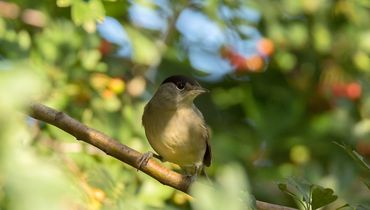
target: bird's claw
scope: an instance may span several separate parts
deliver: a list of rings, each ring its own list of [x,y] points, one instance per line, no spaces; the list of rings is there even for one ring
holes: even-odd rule
[[[149,159],[153,157],[154,156],[153,152],[147,152],[143,154],[138,160],[138,166],[137,170],[141,169],[144,166],[148,163]]]
[[[192,174],[189,174],[185,175],[186,177],[190,182],[190,183],[194,183],[192,182],[196,181],[197,177],[198,177],[197,174],[194,174],[190,175]]]

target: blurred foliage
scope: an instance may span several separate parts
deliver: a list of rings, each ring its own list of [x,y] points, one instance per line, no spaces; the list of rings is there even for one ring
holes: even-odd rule
[[[198,182],[194,183],[191,187],[191,193],[194,197],[195,201],[191,203],[196,210],[211,209],[217,210],[230,209],[239,210],[248,209],[255,210],[255,200],[249,193],[250,190],[249,183],[247,183],[247,178],[242,168],[238,165],[232,164],[222,167],[218,172],[215,178],[215,183],[212,185],[206,182],[208,180],[201,180],[204,182]]]
[[[339,147],[333,141],[356,148],[346,151],[360,159],[365,165],[370,156],[370,46],[369,12],[370,4],[366,1],[332,0],[324,1],[314,0],[244,1],[232,0],[220,1],[110,0],[67,0],[45,1],[16,0],[0,2],[0,209],[202,209],[226,206],[241,209],[251,201],[249,191],[259,200],[288,205],[296,204],[278,190],[277,183],[290,177],[300,177],[319,187],[319,193],[330,187],[339,198],[326,209],[347,205],[364,209],[370,208],[369,189],[369,176]],[[212,93],[195,100],[212,130],[213,165],[208,170],[211,178],[216,180],[215,189],[195,185],[193,193],[200,201],[194,201],[188,196],[163,185],[82,142],[78,142],[63,131],[28,118],[18,110],[25,110],[29,101],[38,101],[62,111],[142,152],[150,150],[141,123],[143,108],[163,78],[173,74],[183,74],[195,76]]]

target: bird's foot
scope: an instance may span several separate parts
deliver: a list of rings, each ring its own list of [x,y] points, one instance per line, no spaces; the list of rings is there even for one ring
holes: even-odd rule
[[[198,176],[196,175],[198,174],[188,174],[184,176],[186,176],[186,177],[190,182],[191,183],[195,182]]]
[[[194,173],[196,174],[187,174],[185,175],[186,179],[188,179],[190,183],[191,183],[195,182],[198,178],[198,174]],[[205,183],[211,185],[212,185],[212,182],[208,176],[205,172],[203,168],[202,174],[204,174],[205,178],[202,180],[204,184]]]
[[[150,158],[154,157],[162,161],[164,159],[161,156],[154,153],[150,151],[145,153],[138,159],[138,166],[137,170],[138,170],[147,164]]]
[[[154,154],[152,153],[154,152],[147,152],[143,154],[138,160],[138,166],[137,170],[141,169],[143,166],[147,165],[148,162],[150,158],[152,158]]]
[[[192,183],[197,179],[200,174],[203,169],[203,165],[201,164],[196,164],[192,166],[190,171],[192,172],[190,174],[187,170],[188,174],[186,174],[186,176],[190,181]]]

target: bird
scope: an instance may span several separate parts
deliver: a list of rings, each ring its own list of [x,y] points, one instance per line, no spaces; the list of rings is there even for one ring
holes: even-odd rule
[[[193,103],[194,99],[198,96],[209,91],[201,86],[195,79],[182,75],[175,75],[167,78],[163,81],[153,96],[145,106],[142,118],[142,124],[145,130],[145,134],[149,143],[156,153],[150,152],[144,153],[139,159],[139,168],[147,164],[148,160],[153,156],[163,161],[171,162],[180,166],[191,179],[193,181],[202,173],[207,177],[204,168],[210,166],[212,157],[210,141],[210,134],[209,129],[200,110]]]

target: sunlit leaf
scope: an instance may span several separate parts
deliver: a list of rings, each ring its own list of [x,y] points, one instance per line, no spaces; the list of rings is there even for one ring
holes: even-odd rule
[[[29,49],[29,48],[31,45],[31,38],[28,32],[23,30],[19,32],[18,37],[18,42],[20,47],[25,50]]]
[[[82,52],[81,59],[81,60],[83,67],[89,70],[94,70],[94,69],[97,65],[101,57],[101,53],[97,50],[89,50],[91,51],[86,51]]]
[[[293,68],[297,61],[297,58],[292,53],[286,52],[278,52],[275,57],[277,62],[280,67],[282,71],[287,72],[289,72],[293,70]]]
[[[327,27],[327,26],[319,24],[314,27],[314,33],[313,31],[314,37],[314,41],[315,47],[318,52],[325,52],[329,51],[330,47],[331,47],[332,39],[330,32]]]
[[[292,44],[293,47],[298,48],[305,47],[303,46],[307,43],[308,37],[308,30],[306,25],[302,24],[292,24],[288,29],[287,34],[289,38],[289,44]]]
[[[165,200],[169,199],[172,194],[173,194],[174,190],[174,189],[164,185],[158,185],[158,181],[151,179],[145,179],[145,180],[143,184],[140,189],[140,191],[138,195],[138,198],[147,205],[159,208],[164,208],[165,204]]]
[[[130,27],[125,27],[129,35],[131,42],[133,50],[132,58],[134,62],[141,64],[148,65],[150,65],[158,63],[160,59],[160,52],[158,48],[155,43],[139,31],[134,28]]]
[[[293,1],[285,0],[282,2],[282,6],[283,4],[285,8],[284,8],[286,12],[290,15],[295,15],[300,14],[302,9],[303,9],[302,1]]]
[[[81,0],[75,0],[72,5],[71,12],[72,18],[75,23],[79,25],[87,22],[94,21],[100,21],[104,19],[105,13],[104,7],[101,1],[102,0],[91,0],[87,1]]]
[[[216,178],[217,182],[212,186],[205,182],[197,182],[192,185],[191,190],[191,195],[195,198],[192,204],[194,209],[198,210],[209,209],[220,210],[227,209],[234,210],[255,209],[254,204],[254,199],[248,192],[248,185],[246,181],[247,178],[239,166],[235,165],[228,165],[221,171]]]
[[[48,81],[43,79],[43,77],[37,74],[38,69],[30,63],[18,60],[18,62],[0,61],[0,137],[0,164],[1,178],[0,183],[1,189],[0,204],[0,208],[16,210],[26,209],[33,210],[60,210],[71,207],[82,200],[79,191],[74,182],[64,172],[59,166],[62,163],[52,158],[46,158],[38,154],[33,144],[33,135],[30,131],[30,127],[36,123],[21,113],[25,113],[28,106],[32,101],[36,100],[43,94],[43,90],[47,87]]]
[[[67,7],[71,6],[71,1],[73,0],[57,0],[56,3],[58,7]]]

